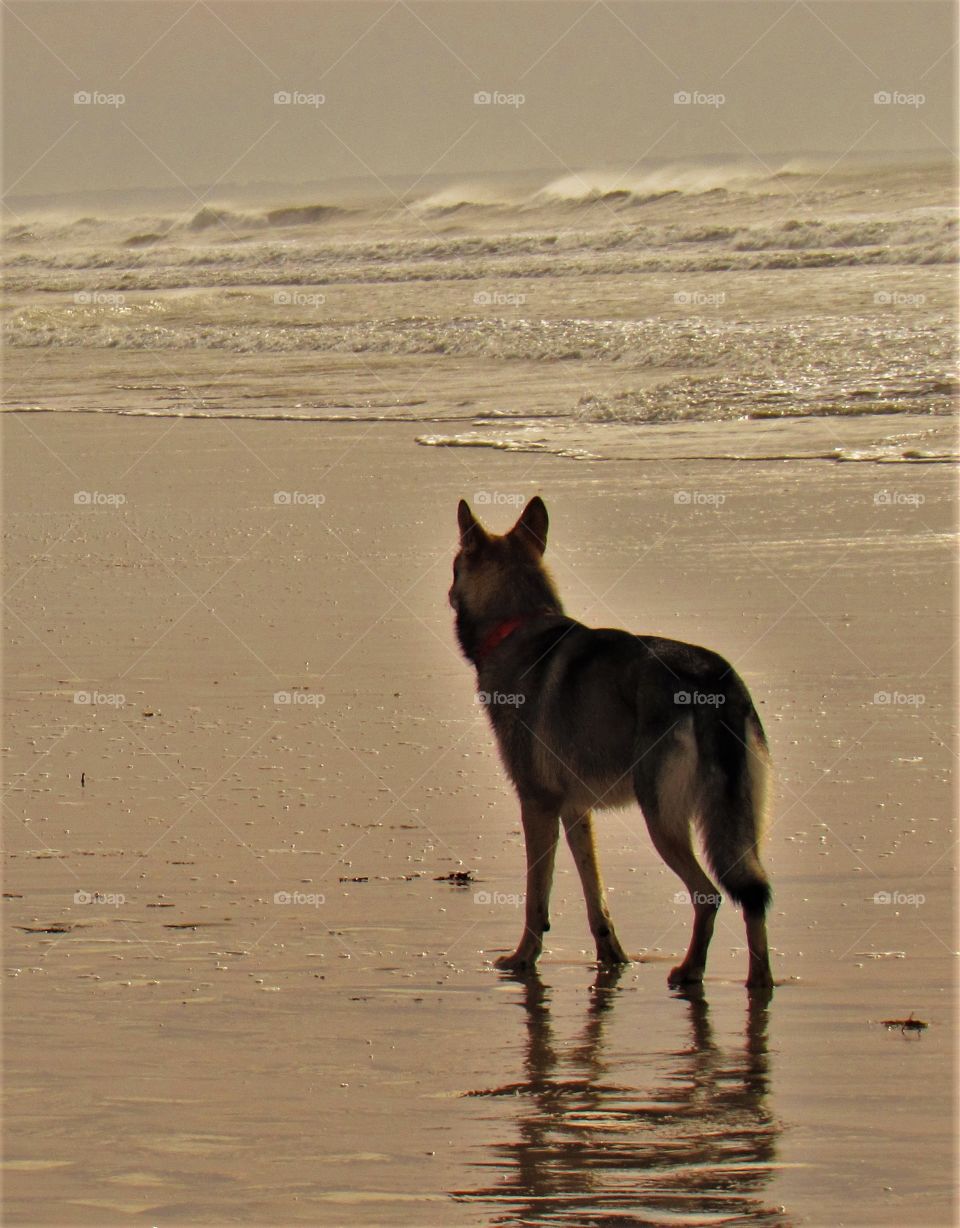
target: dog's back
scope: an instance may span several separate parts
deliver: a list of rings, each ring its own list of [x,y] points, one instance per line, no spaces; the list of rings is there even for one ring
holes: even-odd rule
[[[506,771],[521,792],[541,792],[557,800],[561,808],[607,809],[637,802],[648,812],[652,793],[659,789],[698,821],[711,866],[733,898],[743,904],[769,898],[766,876],[748,853],[760,834],[765,798],[766,739],[745,684],[725,660],[712,651],[678,641],[608,629],[593,629],[562,616],[544,617],[517,631],[479,672],[480,692],[514,698],[514,702],[491,703],[487,709]]]

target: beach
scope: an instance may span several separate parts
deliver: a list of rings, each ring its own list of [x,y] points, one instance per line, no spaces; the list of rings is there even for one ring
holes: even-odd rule
[[[944,1228],[957,1222],[957,658],[958,418],[957,9],[946,3],[271,3],[79,5],[5,4],[0,440],[3,450],[3,1222],[30,1228],[128,1225],[375,1228],[654,1226],[665,1228]],[[637,806],[598,812],[593,825],[623,968],[599,967],[574,856],[560,846],[539,970],[521,978],[496,968],[522,939],[528,878],[519,802],[499,760],[488,716],[527,721],[542,777],[550,746],[587,790],[656,747],[665,711],[695,731],[700,799],[723,777],[733,832],[711,834],[711,878],[760,899],[738,751],[727,731],[751,711],[723,662],[747,685],[774,768],[760,866],[769,877],[770,994],[752,916],[753,982],[741,909],[721,898],[702,987],[667,985],[690,942],[693,910],[718,897],[666,868]],[[487,552],[465,561],[449,601],[464,501],[491,533],[542,529],[550,516],[545,560],[568,615],[589,626],[681,641],[663,654],[690,683],[643,708],[631,742],[592,719],[578,642],[633,647],[613,634],[567,640],[573,734],[553,737],[534,717],[557,692],[526,675],[479,679],[464,657],[535,642],[509,601],[488,611]],[[658,809],[674,811],[695,749],[682,732],[659,781]],[[637,688],[617,676],[609,710],[634,711]],[[593,909],[601,955],[618,953]]]
[[[773,459],[736,420],[726,435],[617,460],[484,446],[421,446],[423,435],[489,428],[408,421],[253,421],[240,418],[13,412],[3,415],[7,511],[5,951],[6,1222],[24,1224],[576,1224],[606,1216],[619,1222],[879,1225],[952,1223],[956,992],[954,737],[956,472],[945,463]],[[568,851],[559,851],[554,915],[539,977],[522,984],[491,966],[520,936],[523,854],[515,796],[504,780],[446,602],[460,497],[494,530],[505,531],[534,492],[552,513],[548,560],[569,613],[585,622],[703,643],[727,656],[750,687],[769,736],[777,782],[764,854],[775,892],[769,924],[776,989],[770,1004],[749,1003],[742,921],[729,901],[721,909],[702,999],[668,991],[665,975],[687,943],[690,917],[634,809],[598,819],[600,853],[618,933],[634,960],[618,977],[598,978],[577,879]]]

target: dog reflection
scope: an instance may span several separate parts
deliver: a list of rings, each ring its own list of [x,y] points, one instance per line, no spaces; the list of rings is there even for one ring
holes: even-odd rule
[[[501,1180],[485,1189],[458,1192],[459,1199],[496,1202],[504,1215],[489,1222],[527,1222],[548,1216],[551,1223],[583,1223],[583,1215],[641,1214],[641,1222],[700,1220],[706,1216],[745,1217],[758,1224],[784,1224],[782,1217],[762,1199],[775,1158],[778,1127],[767,1104],[769,1078],[767,1040],[769,995],[750,995],[741,1048],[718,1047],[713,1037],[708,1004],[700,990],[683,993],[687,1009],[686,1032],[676,1051],[662,1056],[650,1091],[618,1082],[616,1069],[624,1064],[607,1050],[604,1030],[618,993],[619,968],[598,973],[583,1028],[573,1045],[558,1043],[551,1024],[549,991],[537,975],[522,980],[526,1027],[525,1080],[471,1095],[512,1098],[517,1104],[517,1141],[492,1145],[495,1159],[489,1162]]]

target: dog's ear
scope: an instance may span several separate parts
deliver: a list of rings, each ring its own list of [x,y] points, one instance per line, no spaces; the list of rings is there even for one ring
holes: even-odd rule
[[[545,505],[539,496],[534,496],[526,505],[511,533],[519,536],[535,549],[538,553],[543,554],[546,548],[549,519]]]
[[[458,505],[458,522],[460,533],[460,541],[461,549],[468,552],[472,552],[478,549],[487,538],[486,532],[481,524],[474,516],[469,506],[465,500],[461,499]]]

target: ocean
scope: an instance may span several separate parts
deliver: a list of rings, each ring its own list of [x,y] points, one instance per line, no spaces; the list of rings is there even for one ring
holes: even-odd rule
[[[545,451],[575,459],[658,455],[932,462],[955,457],[957,232],[955,171],[949,161],[792,156],[763,167],[727,159],[656,163],[562,175],[485,176],[221,189],[206,198],[182,191],[11,200],[5,234],[6,410],[306,420],[422,421],[421,444]]]

